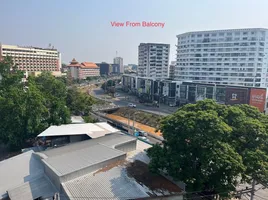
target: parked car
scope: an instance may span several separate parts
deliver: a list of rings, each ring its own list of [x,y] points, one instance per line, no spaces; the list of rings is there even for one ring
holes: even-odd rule
[[[146,137],[144,136],[139,136],[138,138],[144,141],[149,142],[151,141]]]
[[[120,95],[121,94],[115,93],[115,97],[119,97]]]
[[[139,131],[139,136],[143,136],[147,137],[148,135],[148,133],[144,131]]]
[[[136,108],[136,105],[132,103],[130,103],[129,102],[128,107]]]
[[[171,107],[175,107],[177,105],[174,103],[170,103],[169,106]]]

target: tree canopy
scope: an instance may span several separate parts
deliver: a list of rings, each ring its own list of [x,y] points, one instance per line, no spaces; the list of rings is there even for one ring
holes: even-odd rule
[[[243,182],[251,183],[253,179],[260,183],[266,183],[268,179],[268,151],[267,147],[268,137],[268,132],[267,116],[261,113],[255,108],[248,105],[239,105],[231,106],[221,105],[212,100],[199,101],[195,104],[189,104],[182,107],[172,114],[164,118],[161,122],[160,129],[163,134],[164,141],[162,146],[156,145],[148,150],[148,154],[151,158],[150,169],[155,172],[163,171],[178,180],[183,181],[186,185],[187,191],[199,191],[203,194],[208,194],[214,197],[219,196],[223,198],[235,190],[238,183]]]
[[[65,78],[55,78],[50,72],[44,72],[39,76],[36,77],[30,76],[26,82],[22,82],[23,72],[18,70],[12,61],[11,57],[6,57],[3,61],[0,62],[0,142],[8,144],[15,149],[19,149],[22,148],[26,140],[33,138],[50,126],[55,125],[67,124],[71,122],[70,117],[71,113],[75,114],[88,113],[93,101],[88,95],[80,93],[76,90],[72,89],[67,89]]]
[[[72,114],[77,115],[88,115],[92,105],[94,103],[94,99],[90,96],[86,95],[86,94],[81,92],[75,87],[70,87],[67,92],[67,96],[66,101],[69,108]]]

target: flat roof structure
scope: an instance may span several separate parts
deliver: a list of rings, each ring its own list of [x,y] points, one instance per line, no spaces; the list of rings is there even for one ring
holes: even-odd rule
[[[7,191],[12,188],[14,188],[39,177],[42,176],[44,167],[38,158],[37,159],[31,150],[27,152],[0,162],[0,199],[1,199],[7,196]]]
[[[135,137],[120,133],[113,133],[97,138],[80,142],[73,143],[60,147],[36,153],[29,151],[13,158],[0,162],[0,190],[1,194],[0,199],[3,197],[8,197],[12,200],[32,200],[40,197],[45,198],[51,198],[59,193],[61,199],[74,199],[78,198],[91,199],[117,199],[121,200],[130,199],[144,198],[152,196],[161,196],[167,194],[173,194],[181,191],[179,187],[174,184],[163,177],[159,177],[151,182],[150,177],[155,177],[155,175],[150,174],[147,163],[149,163],[149,158],[144,150],[150,148],[151,145],[138,141]]]
[[[42,176],[42,177],[35,179],[25,183],[18,187],[8,190],[8,195],[10,199],[21,200],[31,200],[36,199],[40,197],[44,197],[49,198],[53,197],[54,195],[57,191],[53,184],[52,185],[50,181],[46,176]]]
[[[56,126],[51,126],[37,136],[39,137],[43,137],[58,136],[77,135],[87,135],[91,138],[97,138],[105,135],[111,133],[117,132],[120,131],[116,129],[104,122],[99,122],[101,123],[93,123],[75,124],[71,124]]]
[[[122,200],[139,198],[146,197],[150,196],[146,193],[150,190],[145,189],[133,179],[128,176],[125,169],[121,167],[115,167],[105,172],[96,173],[96,174],[92,173],[88,175],[83,176],[62,184],[63,187],[68,196],[74,199],[77,197],[85,198],[89,197],[92,199],[105,199]]]
[[[49,158],[43,160],[43,162],[53,168],[53,171],[59,176],[63,176],[83,169],[88,167],[92,167],[93,166],[114,158],[125,155],[127,153],[114,149],[110,148],[106,146],[100,144],[96,144],[94,145],[89,145],[88,147],[73,151],[67,152],[65,154],[59,155],[52,157],[47,157]]]
[[[136,138],[127,135],[119,132],[120,133],[114,133],[105,135],[105,136],[89,140],[87,140],[75,143],[68,144],[59,148],[55,148],[41,152],[43,154],[47,157],[52,157],[65,154],[71,152],[76,152],[80,150],[88,147],[94,145],[98,144],[102,144],[111,148],[115,147],[120,144],[129,142],[134,141],[136,141]]]
[[[85,123],[83,118],[80,116],[71,116],[71,117],[72,124],[78,124]]]

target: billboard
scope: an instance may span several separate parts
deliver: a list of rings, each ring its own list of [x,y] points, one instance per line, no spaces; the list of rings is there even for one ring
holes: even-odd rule
[[[249,90],[246,88],[239,88],[231,87],[227,87],[226,89],[225,100],[225,104],[229,105],[240,104],[248,104],[248,100]]]
[[[266,89],[263,89],[251,88],[250,93],[249,105],[254,106],[258,108],[260,112],[263,112],[265,108],[266,98]]]

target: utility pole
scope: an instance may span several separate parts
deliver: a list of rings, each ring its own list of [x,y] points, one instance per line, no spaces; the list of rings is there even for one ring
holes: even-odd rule
[[[161,81],[160,80],[158,87],[158,106],[157,104],[159,113],[160,115],[160,90],[161,86],[160,88]]]
[[[254,200],[255,190],[256,181],[257,180],[253,179],[251,192],[251,196],[250,200]]]
[[[128,132],[130,135],[130,113],[128,111]]]
[[[105,77],[105,80],[104,85],[105,83],[104,87],[104,91],[105,99],[105,104],[106,102],[106,95],[107,83],[107,79]]]
[[[133,122],[133,135],[135,131],[135,123],[136,117],[135,119],[136,113],[134,113]]]

